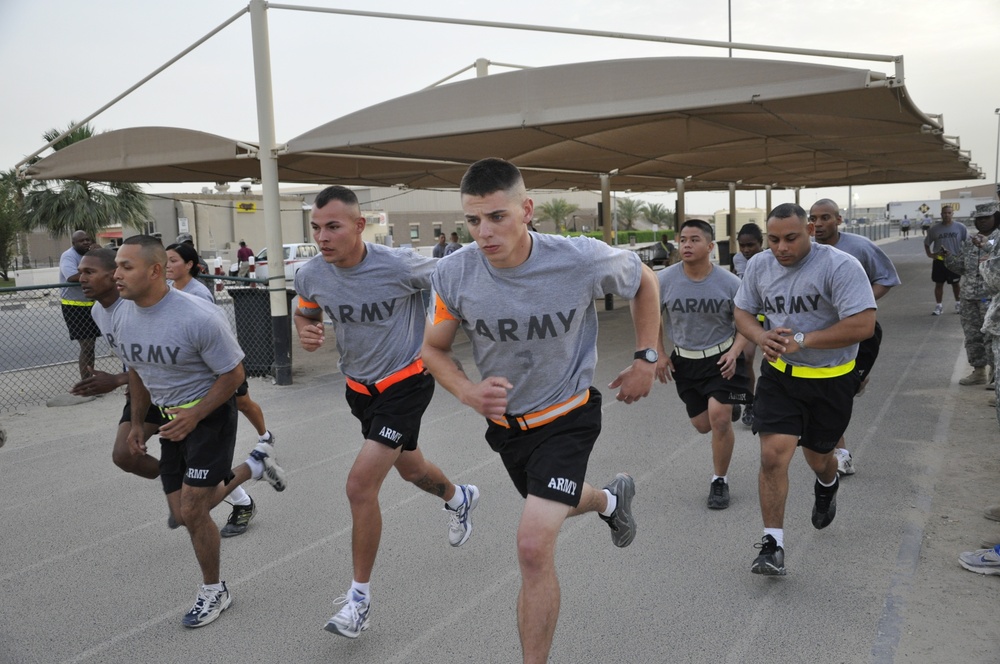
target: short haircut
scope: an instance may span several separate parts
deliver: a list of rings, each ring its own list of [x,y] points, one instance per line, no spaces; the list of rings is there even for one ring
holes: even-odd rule
[[[181,257],[182,261],[186,263],[190,262],[192,265],[189,269],[189,274],[193,277],[197,277],[200,273],[199,256],[196,250],[190,244],[186,243],[177,243],[167,246],[165,251],[173,251]]]
[[[837,211],[837,215],[840,216],[840,209],[836,202],[829,198],[825,198],[816,201],[812,206],[820,205],[831,206]]]
[[[953,206],[949,204],[946,204],[941,206],[941,211],[943,212],[946,208],[952,211],[953,213],[954,209]]]
[[[523,199],[527,194],[522,176],[518,168],[509,162],[498,158],[487,158],[478,161],[471,165],[462,178],[460,186],[460,194],[482,197],[501,191],[517,195]]]
[[[690,219],[681,224],[681,231],[685,228],[695,228],[703,232],[710,242],[714,242],[714,230],[710,224],[703,220],[699,219]]]
[[[760,227],[754,223],[747,223],[742,226],[737,233],[737,239],[742,236],[746,235],[750,236],[759,243],[763,244],[763,236]]]
[[[792,217],[797,217],[804,222],[807,220],[807,213],[802,207],[794,203],[785,203],[777,206],[768,214],[768,218],[784,219]]]
[[[334,185],[326,188],[317,195],[314,201],[315,208],[323,208],[331,201],[336,200],[348,205],[356,207],[360,210],[360,204],[356,194],[354,191],[346,187],[338,185]]]
[[[159,238],[148,235],[136,235],[128,238],[123,241],[123,246],[130,245],[138,245],[142,250],[144,258],[151,264],[158,263],[165,266],[166,262],[166,252]]]
[[[115,252],[106,248],[96,248],[88,251],[84,256],[86,258],[91,258],[97,261],[103,269],[113,271],[116,269],[115,256]]]

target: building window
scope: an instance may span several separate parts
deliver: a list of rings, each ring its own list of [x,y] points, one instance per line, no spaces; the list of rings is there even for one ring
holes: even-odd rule
[[[433,236],[435,240],[443,233],[442,224],[433,224]]]
[[[410,224],[409,228],[410,240],[419,240],[419,224]]]

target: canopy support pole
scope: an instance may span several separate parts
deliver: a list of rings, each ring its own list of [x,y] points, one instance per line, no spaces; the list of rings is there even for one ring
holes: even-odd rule
[[[268,285],[273,339],[274,379],[277,385],[291,385],[291,337],[284,265],[283,239],[281,229],[277,150],[275,139],[275,130],[267,16],[267,4],[265,0],[251,0],[249,5],[252,38],[259,140],[259,154],[266,239],[269,255]]]

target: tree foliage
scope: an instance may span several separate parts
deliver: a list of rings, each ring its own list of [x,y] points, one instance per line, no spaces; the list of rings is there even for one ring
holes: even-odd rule
[[[641,211],[646,220],[653,224],[660,226],[667,225],[672,227],[674,216],[674,212],[669,210],[662,203],[645,203],[642,207]]]
[[[564,228],[566,219],[568,218],[579,209],[578,205],[570,203],[564,199],[560,198],[555,198],[548,202],[536,207],[538,221],[552,220],[555,224],[558,231]]]
[[[623,197],[617,199],[617,212],[620,227],[626,230],[632,230],[634,223],[642,214],[643,203],[637,199]]]
[[[23,201],[23,182],[17,178],[15,171],[12,169],[4,173],[0,173],[0,278],[8,281],[10,268],[17,251],[17,243],[18,233],[24,229]]]
[[[78,230],[83,230],[95,237],[105,227],[119,224],[142,231],[150,216],[146,197],[138,185],[131,183],[94,183],[76,180],[58,180],[34,187],[25,198],[25,225],[27,229],[43,228],[53,237],[67,236]],[[53,145],[53,149],[58,150],[93,136],[95,132],[88,123],[77,129]],[[45,141],[50,141],[57,137],[62,131],[53,129],[44,134]]]

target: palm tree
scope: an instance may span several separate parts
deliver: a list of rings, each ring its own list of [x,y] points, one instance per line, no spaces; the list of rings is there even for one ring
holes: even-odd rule
[[[565,220],[580,208],[577,204],[572,204],[561,198],[557,198],[538,206],[538,221],[552,220],[555,223],[557,231],[563,230],[565,225]]]
[[[641,211],[646,220],[658,227],[665,225],[671,225],[674,215],[673,211],[668,210],[662,203],[645,203]]]
[[[17,251],[16,241],[20,231],[24,229],[23,208],[23,181],[18,178],[16,172],[12,169],[4,173],[0,173],[0,279],[7,280],[10,266]]]
[[[617,212],[620,225],[626,230],[632,230],[634,221],[641,216],[644,205],[640,200],[628,198],[617,198]]]
[[[94,183],[77,180],[59,180],[34,187],[25,198],[25,223],[27,229],[44,228],[54,238],[66,236],[77,230],[83,230],[96,237],[99,231],[108,226],[119,224],[142,231],[150,217],[146,196],[137,184],[129,183]],[[95,130],[86,123],[53,145],[54,151],[94,136]],[[53,128],[43,135],[46,141],[53,141],[62,131]]]

